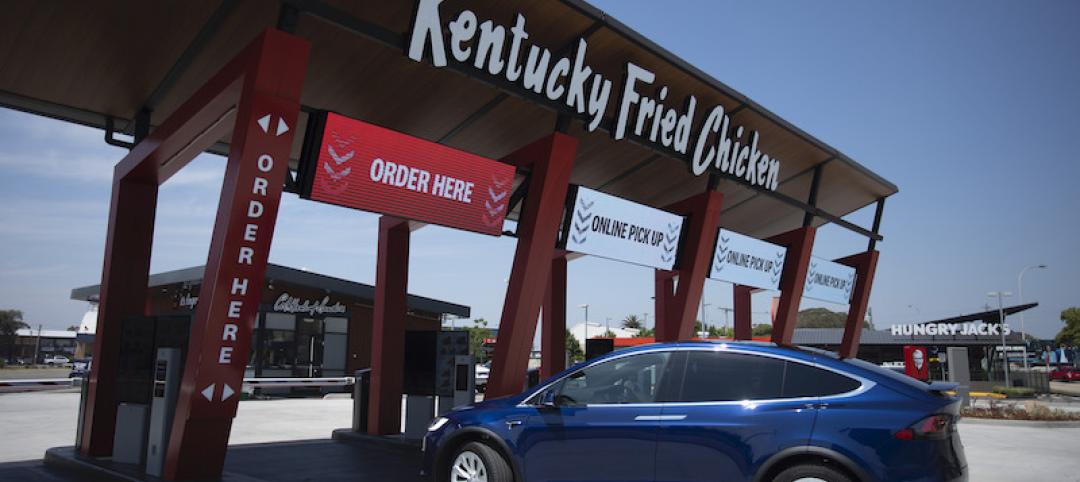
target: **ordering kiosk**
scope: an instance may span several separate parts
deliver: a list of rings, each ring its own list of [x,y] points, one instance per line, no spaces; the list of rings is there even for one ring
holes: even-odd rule
[[[469,333],[464,331],[406,331],[405,356],[405,368],[403,392],[406,396],[404,433],[407,437],[420,438],[425,434],[432,419],[438,414],[446,413],[454,407],[473,403],[475,395],[475,358],[469,354]]]
[[[117,376],[118,403],[112,460],[119,463],[144,466],[147,474],[158,476],[162,474],[171,425],[179,390],[190,327],[190,315],[171,316],[134,316],[123,320],[121,327],[121,346]]]
[[[146,474],[160,477],[163,471],[166,451],[183,369],[182,365],[183,353],[177,348],[158,348],[154,371],[154,377],[149,416],[149,426],[147,438],[146,459]]]

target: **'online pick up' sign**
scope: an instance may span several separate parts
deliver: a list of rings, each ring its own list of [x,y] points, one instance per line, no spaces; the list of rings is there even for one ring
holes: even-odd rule
[[[752,287],[771,290],[778,290],[786,253],[786,248],[738,233],[720,228],[709,277],[715,279]]]
[[[578,187],[566,244],[566,250],[667,270],[673,269],[676,258],[684,218],[678,215],[589,189]]]
[[[513,166],[333,113],[327,113],[317,156],[307,161],[315,163],[313,172],[309,175],[308,197],[313,200],[491,235],[500,235],[509,206],[509,200],[515,173]]]
[[[850,302],[856,276],[856,272],[854,268],[816,257],[811,257],[808,269],[803,293],[804,297],[840,304],[846,304]]]

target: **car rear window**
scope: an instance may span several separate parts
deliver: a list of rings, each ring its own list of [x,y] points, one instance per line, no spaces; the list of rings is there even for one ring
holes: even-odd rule
[[[821,397],[842,394],[856,390],[861,385],[859,381],[837,373],[796,362],[787,362],[783,388],[783,398]]]
[[[916,389],[926,391],[929,385],[929,382],[924,382],[901,373],[896,372],[866,361],[854,358],[846,359],[843,362],[848,363],[902,383]]]

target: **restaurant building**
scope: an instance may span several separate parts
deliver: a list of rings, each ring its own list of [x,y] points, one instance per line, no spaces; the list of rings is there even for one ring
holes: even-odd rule
[[[374,286],[274,264],[268,264],[263,292],[253,333],[251,351],[245,377],[339,377],[370,366]],[[148,315],[193,315],[198,302],[200,283],[203,278],[204,267],[200,266],[150,275],[147,295]],[[410,294],[407,299],[409,309],[406,321],[406,331],[438,331],[445,316],[469,318],[471,307]],[[99,296],[99,285],[72,289],[71,298],[96,304]]]

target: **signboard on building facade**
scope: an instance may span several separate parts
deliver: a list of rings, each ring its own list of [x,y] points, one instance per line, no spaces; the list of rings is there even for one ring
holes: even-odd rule
[[[763,241],[732,231],[720,229],[718,235],[709,277],[715,279],[752,287],[771,290],[778,290],[787,248]]]
[[[405,46],[407,57],[418,62],[428,59],[436,67],[444,67],[451,61],[484,77],[493,78],[526,96],[569,111],[579,117],[589,132],[595,131],[605,119],[612,119],[605,127],[615,140],[631,137],[687,160],[694,175],[701,175],[708,171],[715,172],[749,185],[774,191],[778,188],[781,161],[759,150],[759,133],[735,124],[723,105],[702,108],[699,116],[697,96],[688,95],[681,99],[668,97],[669,89],[655,73],[630,61],[624,61],[622,72],[612,74],[622,77],[621,85],[616,86],[612,77],[593,70],[587,57],[588,42],[580,37],[564,55],[558,47],[540,45],[530,39],[525,16],[518,14],[512,18],[481,18],[473,10],[441,11],[442,0],[419,0]]]
[[[674,266],[684,219],[682,216],[582,187],[578,187],[565,240],[567,250],[671,271]]]
[[[850,302],[856,276],[856,270],[851,267],[816,257],[811,257],[809,264],[803,293],[803,297],[840,304],[846,304]]]
[[[513,166],[333,113],[321,113],[309,135],[315,139],[305,147],[302,194],[305,198],[351,208],[491,235],[501,235],[516,170]]]

